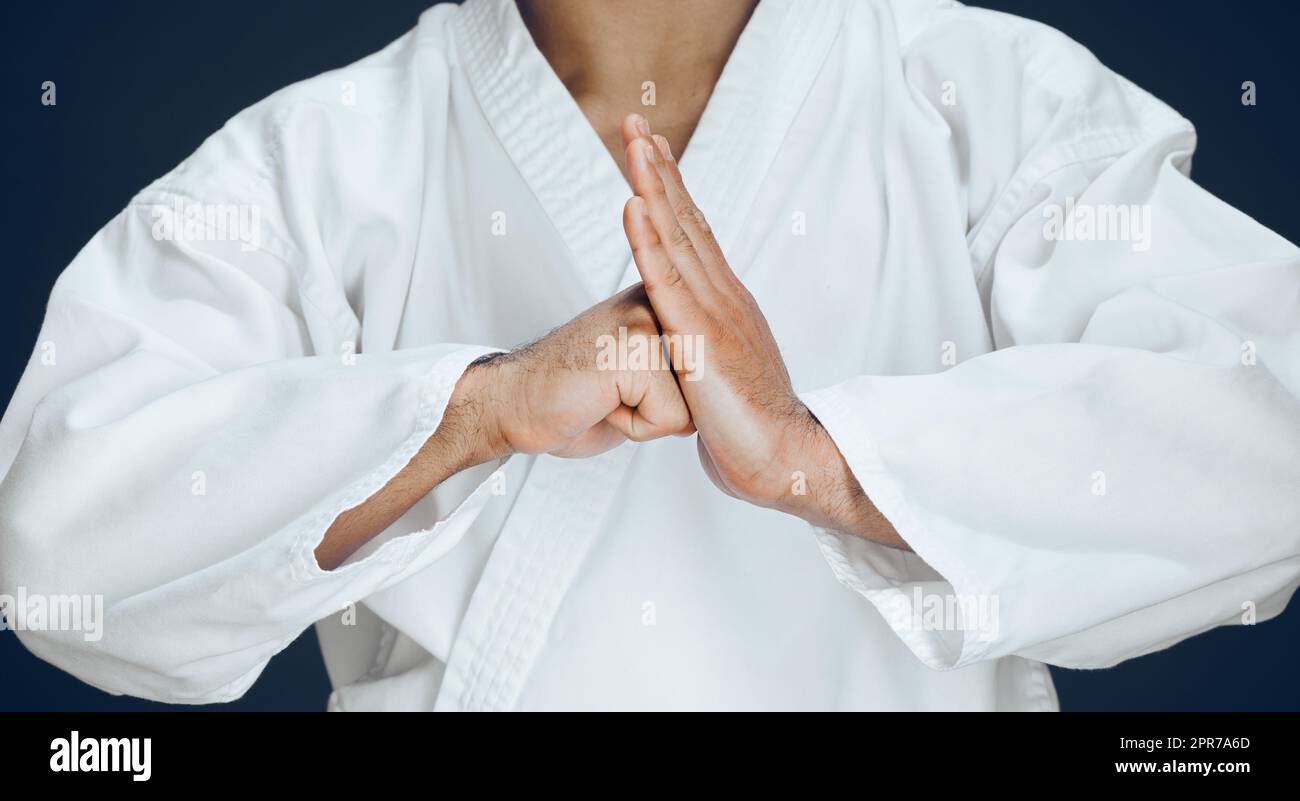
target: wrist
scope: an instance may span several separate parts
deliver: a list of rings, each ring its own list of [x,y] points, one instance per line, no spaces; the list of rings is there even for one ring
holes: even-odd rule
[[[870,541],[893,548],[910,550],[908,545],[889,521],[880,513],[855,476],[839,448],[821,423],[809,411],[809,416],[814,427],[808,441],[808,459],[817,466],[817,480],[809,479],[809,491],[793,513],[813,525],[859,536]]]
[[[797,400],[783,429],[781,443],[778,450],[782,483],[780,495],[772,500],[771,506],[786,513],[805,518],[817,512],[819,491],[822,487],[828,466],[824,439],[829,439],[808,408]]]
[[[831,436],[807,407],[800,403],[796,424],[791,426],[786,464],[791,475],[790,490],[777,506],[780,510],[799,517],[816,526],[851,531],[858,529],[871,505]]]
[[[444,415],[444,421],[457,430],[464,441],[465,464],[462,468],[506,457],[513,453],[503,423],[505,402],[510,393],[505,388],[508,376],[506,353],[497,353],[481,357],[473,362],[465,369],[457,383]]]

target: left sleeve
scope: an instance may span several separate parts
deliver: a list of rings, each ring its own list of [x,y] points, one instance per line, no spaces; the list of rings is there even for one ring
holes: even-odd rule
[[[833,438],[868,496],[916,553],[904,555],[838,532],[818,531],[823,550],[841,581],[866,596],[925,664],[942,670],[1011,654],[1068,667],[1107,667],[1223,624],[1267,619],[1281,612],[1300,580],[1300,254],[1294,246],[1196,186],[1184,172],[1196,141],[1191,125],[1116,76],[1099,71],[1096,84],[1107,84],[1124,103],[1055,115],[1115,126],[1102,137],[1072,124],[1038,141],[1013,173],[994,180],[971,168],[970,181],[1001,187],[984,214],[972,222],[972,251],[982,266],[981,285],[997,350],[931,376],[863,376],[801,396]],[[966,118],[966,154],[976,160],[997,126]],[[1094,228],[1055,229],[1055,216],[1070,209],[1080,227],[1092,212]],[[1120,208],[1134,216],[1124,228]]]

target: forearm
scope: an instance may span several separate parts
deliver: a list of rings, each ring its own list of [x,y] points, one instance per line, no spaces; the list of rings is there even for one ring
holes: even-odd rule
[[[329,527],[315,550],[316,561],[324,570],[335,569],[357,550],[393,523],[433,489],[454,474],[509,454],[510,450],[495,424],[496,399],[492,390],[492,363],[481,361],[470,366],[459,380],[438,427],[408,464],[381,489],[361,504],[343,512]]]
[[[617,334],[645,337],[658,336],[658,327],[642,286],[636,284],[589,309],[541,339],[508,354],[494,354],[471,365],[460,378],[439,426],[408,465],[369,500],[341,514],[326,532],[314,553],[321,568],[333,569],[404,514],[435,487],[455,473],[511,453],[550,454],[572,458],[594,456],[630,439],[642,441],[690,431],[691,417],[673,376],[665,371],[603,368],[596,362],[601,340]]]

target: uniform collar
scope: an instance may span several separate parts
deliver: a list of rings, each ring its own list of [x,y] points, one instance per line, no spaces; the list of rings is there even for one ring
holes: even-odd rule
[[[596,132],[533,41],[513,0],[467,0],[453,16],[452,27],[461,65],[494,132],[570,250],[572,266],[594,302],[637,280],[622,228],[622,208],[631,192]],[[844,12],[843,0],[760,0],[733,50],[680,163],[684,178],[726,253],[837,34]]]

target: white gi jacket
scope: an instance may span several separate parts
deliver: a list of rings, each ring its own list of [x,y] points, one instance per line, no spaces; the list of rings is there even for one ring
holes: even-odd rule
[[[1293,245],[1198,188],[1187,176],[1196,138],[1190,123],[1055,31],[1018,18],[933,0],[762,0],[742,36],[681,162],[687,184],[770,323],[798,390],[832,435],[866,492],[916,553],[892,551],[723,496],[703,475],[690,437],[626,445],[589,461],[519,456],[452,477],[340,570],[320,570],[312,551],[333,518],[385,484],[433,432],[462,368],[480,354],[531,340],[637,279],[620,221],[629,188],[581,112],[538,51],[510,0],[432,7],[413,31],[364,61],[287,88],[235,117],[178,168],[145,189],[83,249],[55,286],[33,358],[0,426],[0,589],[104,596],[103,639],[62,631],[19,631],[35,654],[106,690],[187,704],[230,700],[245,692],[271,657],[316,622],[340,709],[1055,709],[1047,666],[1104,667],[1253,613],[1261,620],[1280,612],[1300,579],[1300,254]],[[225,236],[187,217],[236,208]]]

